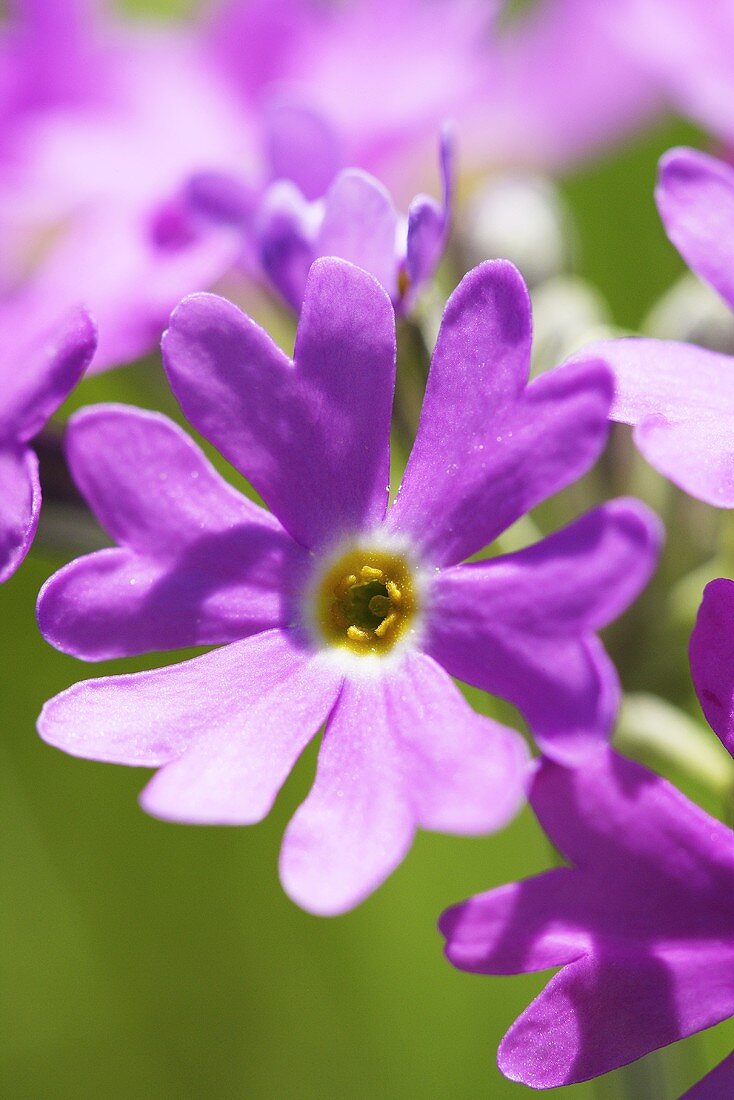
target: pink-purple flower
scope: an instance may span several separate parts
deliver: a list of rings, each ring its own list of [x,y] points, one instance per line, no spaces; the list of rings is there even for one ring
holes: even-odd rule
[[[1,310],[3,339],[0,355],[0,582],[5,581],[18,567],[27,553],[34,536],[40,515],[41,489],[38,473],[38,461],[32,447],[33,439],[65,399],[91,361],[96,345],[96,328],[83,309],[70,310],[53,325],[39,327],[34,314],[15,308]]]
[[[421,193],[412,200],[406,217],[399,214],[388,191],[377,179],[359,168],[345,169],[336,175],[325,194],[310,201],[291,178],[281,178],[270,185],[258,200],[245,185],[232,177],[209,173],[191,179],[188,192],[192,208],[219,224],[239,226],[243,234],[243,255],[248,268],[258,261],[273,286],[296,312],[300,311],[310,267],[318,257],[333,256],[345,259],[373,275],[388,293],[398,313],[408,313],[426,282],[432,277],[441,258],[449,231],[454,178],[454,153],[449,129],[444,129],[440,145],[441,202]]]
[[[731,428],[734,411],[734,359],[730,356],[684,343],[643,338],[625,338],[588,345],[578,355],[585,360],[590,354],[602,358],[615,372],[616,393],[611,415],[616,420],[634,426],[634,440],[640,451],[653,466],[689,494],[717,507],[734,507],[734,435]],[[673,149],[662,158],[656,195],[658,206],[669,237],[694,272],[711,284],[731,307],[734,303],[734,168],[706,154],[688,149]]]
[[[468,274],[449,301],[434,353],[419,430],[399,493],[388,511],[389,438],[395,371],[395,319],[391,299],[372,276],[345,262],[327,257],[311,267],[292,363],[263,330],[229,302],[209,294],[189,297],[175,310],[163,343],[165,369],[186,417],[252,485],[272,510],[267,512],[227,485],[183,432],[161,415],[115,405],[85,409],[69,423],[68,460],[78,486],[117,546],[74,561],[48,581],[39,600],[39,626],[52,644],[87,661],[206,643],[220,649],[163,669],[78,683],[46,704],[38,727],[45,740],[79,756],[160,769],[142,793],[142,806],[155,815],[176,821],[245,824],[262,819],[307,741],[326,723],[314,787],[286,830],[280,874],[288,894],[312,912],[337,913],[361,901],[403,859],[417,826],[457,833],[482,833],[504,825],[522,799],[528,758],[520,735],[472,711],[451,681],[452,675],[515,702],[547,752],[567,761],[597,752],[610,730],[618,698],[617,676],[594,632],[622,612],[646,581],[656,561],[661,532],[656,518],[635,501],[610,501],[540,543],[518,553],[461,565],[530,509],[586,472],[604,446],[612,384],[605,366],[592,362],[555,369],[528,385],[531,336],[530,303],[520,275],[507,261],[488,262]]]
[[[734,832],[685,798],[670,783],[609,749],[574,770],[545,760],[531,784],[530,801],[541,825],[569,865],[480,895],[446,912],[440,921],[451,963],[476,973],[507,974],[563,967],[508,1031],[500,1046],[498,1064],[506,1076],[538,1089],[586,1080],[628,1063],[653,1050],[708,1027],[734,1014]],[[734,693],[734,581],[718,580],[708,584],[691,642],[691,668],[696,689],[707,719],[730,750]],[[719,1100],[734,1091],[734,1057],[730,1057],[690,1092],[698,1100]]]

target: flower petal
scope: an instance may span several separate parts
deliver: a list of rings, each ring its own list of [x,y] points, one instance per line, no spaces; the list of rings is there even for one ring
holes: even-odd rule
[[[281,852],[280,875],[285,892],[302,908],[319,915],[337,915],[355,906],[375,890],[401,862],[411,846],[415,830],[415,816],[405,793],[399,749],[386,722],[385,705],[378,688],[359,681],[346,683],[329,722],[319,754],[317,774],[311,793],[296,813],[286,831]]]
[[[435,616],[425,648],[452,676],[511,702],[521,712],[543,752],[554,759],[570,764],[580,761],[599,750],[609,737],[618,707],[620,691],[616,672],[600,641],[593,635],[565,638],[558,634],[543,634],[510,627],[495,621],[485,611],[470,584],[454,588],[456,602],[450,615]]]
[[[335,179],[325,199],[323,223],[317,240],[317,256],[339,256],[373,275],[395,301],[397,294],[397,276],[398,262],[396,241],[398,225],[398,215],[389,193],[377,179],[358,169],[346,169]]]
[[[616,883],[620,894],[624,893],[625,883],[634,879],[635,906],[649,906],[651,931],[661,932],[664,926],[686,921],[686,912],[661,912],[661,893],[664,881],[675,883],[690,899],[696,891],[706,897],[705,906],[713,915],[718,908],[733,915],[734,855],[731,830],[696,806],[668,782],[634,762],[609,749],[588,761],[583,768],[570,769],[545,761],[532,784],[531,803],[542,826],[561,853],[579,867],[594,868],[598,874]],[[676,933],[679,939],[683,934],[679,924]]]
[[[178,664],[140,673],[94,679],[77,683],[45,704],[37,726],[44,741],[75,756],[134,766],[157,767],[178,759],[192,743],[217,731],[223,736],[241,731],[245,715],[261,698],[307,664],[311,656],[296,645],[289,632],[274,629]]]
[[[690,642],[690,665],[695,690],[706,719],[730,753],[734,756],[734,581],[722,578],[711,581],[706,587]]]
[[[626,338],[592,344],[582,349],[577,358],[597,357],[607,363],[613,371],[616,391],[611,413],[611,419],[636,426],[635,442],[651,465],[691,495],[717,507],[734,507],[734,450],[730,428],[734,410],[734,358],[682,343],[646,339]]]
[[[316,238],[321,204],[308,202],[290,180],[280,180],[270,186],[264,196],[257,215],[256,232],[261,265],[274,286],[297,314],[301,309],[309,272],[316,255]]]
[[[455,149],[452,130],[445,126],[441,136],[439,152],[439,163],[443,193],[441,203],[425,195],[418,195],[411,203],[408,214],[406,268],[410,286],[413,291],[432,276],[440,260],[447,238],[452,211],[455,177]]]
[[[35,453],[28,448],[20,446],[0,445],[0,584],[14,573],[25,557],[32,542],[39,519],[41,503],[41,488],[38,476],[38,463]]]
[[[546,1088],[588,1080],[630,1062],[652,1051],[711,1025],[728,1016],[733,1006],[734,952],[704,944],[695,947],[661,951],[657,954],[603,954],[582,959],[564,968],[511,1027],[499,1047],[498,1066],[507,1077],[535,1088]]]
[[[92,373],[122,365],[156,350],[172,307],[191,290],[211,286],[231,270],[241,250],[240,233],[230,227],[210,224],[191,224],[191,211],[182,199],[155,206],[109,201],[100,201],[78,215],[33,278],[31,289],[42,316],[61,310],[71,300],[87,303],[99,327],[99,347],[92,366]]]
[[[108,404],[86,407],[70,418],[66,438],[67,457],[75,482],[101,523],[115,540],[139,552],[163,556],[174,554],[186,543],[197,543],[202,536],[219,534],[247,524],[280,534],[282,530],[274,517],[235,490],[216,471],[190,437],[163,414],[123,405]]]
[[[164,819],[186,823],[245,825],[262,820],[268,813],[279,790],[303,749],[326,719],[339,693],[342,677],[333,664],[316,655],[287,649],[281,644],[254,649],[256,664],[246,666],[247,692],[220,727],[207,730],[189,744],[182,756],[159,770],[141,794],[141,805],[147,812]]]
[[[265,142],[270,168],[270,175],[273,180],[291,180],[308,200],[313,200],[323,195],[342,164],[343,152],[338,134],[325,117],[300,102],[288,102],[282,98],[267,105],[264,111],[265,125]]]
[[[578,876],[571,868],[559,868],[518,883],[509,884],[471,898],[445,911],[440,918],[439,927],[446,940],[446,956],[455,967],[474,973],[509,974],[529,972],[569,963],[588,953],[589,939],[581,926],[582,922]]]
[[[96,330],[93,321],[83,308],[68,309],[60,319],[39,329],[35,328],[33,303],[29,300],[5,306],[2,312],[3,334],[2,360],[0,364],[0,439],[11,439],[26,442],[36,435],[69,394],[90,363],[96,347]]]
[[[306,547],[320,546],[383,519],[387,499],[390,419],[395,369],[394,311],[387,295],[372,277],[341,260],[325,259],[313,264],[296,341],[295,368],[264,332],[230,303],[210,295],[194,295],[177,307],[163,341],[164,359],[173,389],[189,419],[251,481],[293,537]]]
[[[103,550],[75,560],[48,579],[39,596],[38,619],[42,635],[56,648],[90,662],[150,652],[236,641],[276,626],[286,627],[293,621],[293,587],[303,571],[302,551],[287,537],[255,523],[245,523],[238,528],[209,535],[183,549],[179,558],[159,560],[124,549]]]
[[[506,261],[490,261],[469,272],[448,302],[433,358],[419,430],[402,485],[386,523],[396,532],[410,535],[433,565],[454,564],[484,546],[525,512],[581,475],[596,458],[606,440],[611,381],[605,366],[595,363],[559,368],[540,377],[525,389],[529,366],[531,331],[530,306],[526,288],[517,270]]]
[[[466,645],[470,644],[479,617],[486,625],[549,637],[582,635],[602,629],[619,616],[639,594],[655,569],[663,536],[662,525],[653,512],[637,500],[622,498],[603,504],[556,533],[517,553],[443,570],[434,581],[431,603],[440,624],[454,617],[459,625],[466,620]]]
[[[459,833],[481,833],[501,828],[517,810],[522,802],[528,757],[520,735],[474,713],[442,670],[423,655],[409,655],[396,673],[347,682],[327,727],[313,789],[294,817],[286,833],[281,858],[281,877],[287,893],[305,909],[322,914],[337,914],[357,904],[372,892],[405,857],[417,826]]]
[[[691,269],[715,288],[734,309],[734,170],[722,161],[696,150],[680,148],[668,151],[660,161],[656,200],[669,237]]]

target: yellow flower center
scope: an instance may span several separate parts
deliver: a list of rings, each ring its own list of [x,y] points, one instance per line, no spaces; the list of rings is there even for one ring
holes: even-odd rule
[[[401,556],[391,551],[354,548],[337,559],[322,577],[317,592],[317,621],[322,635],[328,642],[360,655],[383,654],[391,650],[408,629],[417,611],[416,593],[410,568]]]

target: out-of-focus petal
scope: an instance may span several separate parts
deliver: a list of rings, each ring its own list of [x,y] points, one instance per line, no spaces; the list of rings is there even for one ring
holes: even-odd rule
[[[38,477],[38,462],[34,453],[24,446],[0,445],[0,583],[6,580],[19,566],[27,553],[33,539],[38,522],[41,504],[41,489]]]
[[[423,655],[410,655],[396,670],[378,678],[361,678],[346,684],[324,735],[314,787],[287,829],[281,860],[281,875],[285,889],[303,907],[320,914],[335,914],[352,907],[373,891],[404,858],[417,826],[457,833],[481,833],[500,828],[516,812],[523,798],[528,756],[521,736],[473,712],[441,669]]]
[[[682,343],[647,339],[626,338],[594,343],[584,348],[574,359],[597,357],[607,363],[615,377],[615,396],[610,415],[615,420],[635,426],[635,442],[650,464],[691,495],[717,507],[734,507],[734,446],[730,425],[734,416],[734,358]]]
[[[690,268],[714,287],[734,309],[734,169],[720,160],[692,149],[672,149],[661,159],[656,194],[657,204],[668,235]]]
[[[734,581],[722,578],[712,581],[706,586],[694,629],[691,636],[689,649],[692,678],[701,707],[708,723],[734,757]]]
[[[323,215],[323,203],[309,203],[291,181],[282,180],[273,184],[266,192],[257,213],[255,231],[259,260],[274,286],[296,313],[300,313],[310,269],[317,255],[316,242],[320,221]]]
[[[344,262],[325,258],[312,266],[295,348],[295,367],[264,332],[232,304],[210,295],[194,295],[176,309],[163,342],[164,360],[172,386],[188,418],[252,482],[293,537],[307,548],[322,545],[381,521],[388,500],[389,432],[395,369],[395,336],[393,308],[386,293],[371,276]]]
[[[397,294],[397,266],[396,243],[398,216],[389,193],[376,179],[357,169],[347,169],[337,177],[325,198],[324,216],[316,246],[320,256],[337,256],[347,260],[373,275],[394,300]]]
[[[0,440],[28,441],[38,432],[67,396],[89,365],[96,347],[95,325],[85,310],[79,307],[65,311],[54,323],[35,327],[31,304],[24,300],[16,305],[9,301],[0,312],[3,324],[3,344],[0,350]]]
[[[184,202],[173,201],[164,207],[144,209],[128,208],[123,201],[96,207],[75,220],[68,233],[44,261],[27,288],[44,316],[62,310],[71,298],[87,303],[99,327],[99,348],[92,367],[95,372],[134,360],[156,349],[173,307],[187,293],[211,286],[232,268],[241,248],[238,232],[232,228],[191,223],[192,214]]]
[[[291,180],[308,201],[316,199],[324,194],[344,162],[344,154],[339,136],[327,118],[302,103],[278,99],[269,104],[265,111],[265,146],[271,179]]]

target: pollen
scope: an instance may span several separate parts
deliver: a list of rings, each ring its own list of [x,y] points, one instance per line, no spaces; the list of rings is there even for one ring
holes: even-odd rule
[[[322,577],[317,590],[317,616],[320,632],[329,644],[345,648],[356,654],[386,654],[408,632],[418,610],[414,580],[411,569],[402,556],[390,551],[355,547],[335,560]]]

